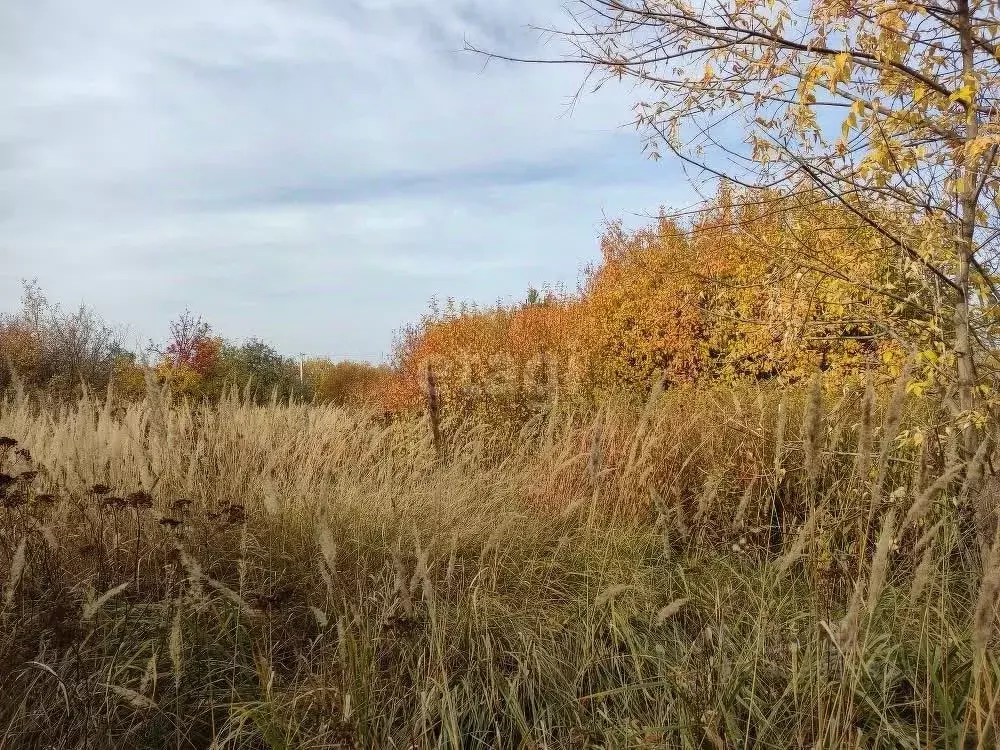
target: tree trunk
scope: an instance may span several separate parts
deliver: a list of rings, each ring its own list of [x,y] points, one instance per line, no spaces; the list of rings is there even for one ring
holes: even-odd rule
[[[982,158],[963,155],[958,167],[957,200],[959,212],[957,247],[959,253],[956,279],[959,297],[955,310],[955,349],[960,407],[967,421],[963,431],[962,439],[965,460],[971,460],[976,453],[983,438],[969,417],[976,406],[976,390],[977,382],[969,305],[971,292],[970,276],[976,253],[975,236],[977,206]],[[962,47],[963,71],[963,86],[975,79],[974,48],[969,0],[959,0],[957,24]],[[972,487],[973,521],[981,555],[987,555],[993,524],[981,487]],[[965,143],[969,144],[979,137],[978,117],[974,92],[965,106]]]
[[[959,288],[959,298],[955,305],[954,316],[954,332],[955,336],[954,351],[956,362],[959,406],[965,417],[975,408],[975,394],[976,378],[972,347],[972,336],[969,317],[969,278],[970,260],[963,247],[959,260],[956,284]],[[970,423],[963,430],[963,451],[967,459],[977,450],[977,434]]]
[[[957,198],[959,218],[956,228],[956,245],[958,256],[956,279],[958,297],[954,314],[955,350],[960,408],[967,418],[975,407],[976,379],[969,306],[971,290],[970,275],[975,252],[976,188],[979,177],[976,158],[970,161],[964,156],[958,167]],[[960,0],[958,4],[957,22],[962,49],[964,83],[974,77],[974,43],[971,26],[969,0]],[[978,120],[974,98],[966,104],[965,142],[970,143],[978,137]],[[966,458],[971,458],[978,446],[978,436],[974,427],[969,423],[963,430],[963,446]]]

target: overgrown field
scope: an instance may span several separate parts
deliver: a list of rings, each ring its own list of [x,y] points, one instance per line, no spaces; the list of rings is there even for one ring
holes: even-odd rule
[[[996,634],[1000,563],[990,445],[962,463],[945,405],[905,398],[901,384],[847,393],[753,389],[654,392],[645,406],[573,411],[555,401],[522,427],[499,426],[479,416],[445,417],[436,449],[427,417],[385,421],[365,412],[300,405],[257,406],[230,400],[199,408],[153,392],[144,402],[120,407],[89,397],[71,406],[44,405],[13,395],[0,408],[2,506],[0,521],[0,748],[684,748],[997,747],[1000,676]]]

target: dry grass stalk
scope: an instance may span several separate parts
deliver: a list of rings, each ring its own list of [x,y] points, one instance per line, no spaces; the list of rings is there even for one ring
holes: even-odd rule
[[[658,369],[653,377],[653,381],[646,401],[635,430],[632,435],[632,443],[626,465],[628,473],[634,472],[640,451],[648,433],[651,421],[666,385],[666,375]]]
[[[22,537],[12,557],[10,569],[4,595],[4,605],[1,611],[6,612],[12,603],[26,566],[27,537]]]
[[[113,598],[124,591],[130,584],[130,582],[124,582],[103,593],[102,595],[85,603],[81,618],[85,622],[90,621],[105,604]]]
[[[945,473],[935,480],[931,485],[918,495],[908,510],[900,529],[905,529],[921,520],[927,513],[937,495],[953,483],[965,467],[961,462],[950,467],[946,467]]]
[[[891,509],[886,515],[883,521],[869,575],[867,581],[859,575],[846,613],[836,627],[836,638],[838,645],[846,656],[855,653],[860,640],[862,617],[867,613],[869,617],[874,613],[887,578],[889,557],[894,539],[895,527],[895,510]]]
[[[918,603],[931,578],[934,568],[934,544],[931,542],[926,545],[914,575],[911,585],[908,598],[911,609],[916,609]]]
[[[734,515],[733,526],[734,529],[742,529],[745,525],[746,514],[750,503],[754,497],[754,492],[757,478],[753,476],[744,489]]]
[[[593,487],[596,489],[601,472],[603,460],[604,420],[603,415],[599,415],[592,428],[590,438],[590,446],[587,467],[587,473]]]
[[[320,523],[318,535],[318,544],[321,556],[320,572],[326,586],[328,595],[332,598],[335,593],[335,585],[333,577],[336,573],[337,547],[331,531],[325,523]]]
[[[866,605],[869,614],[874,613],[884,586],[888,570],[890,553],[895,537],[896,510],[891,508],[884,518],[870,572]]]
[[[321,630],[325,630],[329,624],[329,617],[324,611],[314,606],[310,606],[309,608],[315,619],[317,624]]]
[[[202,585],[206,577],[200,564],[184,549],[180,548],[178,551],[181,562],[186,574],[189,596],[194,600],[201,600],[203,596],[203,589]]]
[[[785,434],[787,421],[788,399],[788,391],[782,388],[782,394],[778,404],[777,415],[774,431],[774,460],[773,464],[774,476],[774,482],[775,488],[780,483],[784,473],[783,467],[785,446]]]
[[[599,593],[594,602],[595,608],[599,608],[623,593],[632,590],[634,586],[627,584],[617,584],[609,587]]]
[[[883,429],[877,465],[876,477],[873,486],[873,496],[877,498],[881,495],[887,477],[890,464],[890,459],[903,419],[907,394],[907,389],[912,371],[914,358],[912,354],[907,360],[895,382],[894,389],[887,408],[883,423]]]
[[[811,482],[815,482],[819,475],[821,465],[822,447],[822,398],[823,394],[821,374],[817,373],[810,382],[806,407],[803,419],[802,434],[806,472]]]
[[[426,393],[428,417],[431,429],[432,443],[435,451],[440,458],[443,450],[441,423],[441,413],[440,394],[432,367],[428,364],[426,370]]]
[[[713,476],[709,476],[706,480],[698,496],[698,504],[694,518],[695,524],[704,524],[710,517],[717,508],[719,491],[722,481],[721,477]]]
[[[168,654],[173,671],[175,690],[179,690],[183,672],[183,642],[182,609],[178,604],[175,609],[168,638]]]
[[[913,550],[915,554],[919,554],[924,550],[925,546],[932,544],[937,535],[944,526],[947,519],[946,517],[942,517],[926,531],[921,536],[914,545]],[[905,529],[905,524],[900,528]]]
[[[210,577],[205,577],[205,581],[209,586],[222,594],[225,598],[238,607],[241,612],[248,617],[258,617],[261,613],[253,607],[238,593],[230,588],[220,581]]]
[[[775,566],[775,578],[779,579],[785,575],[792,565],[802,557],[807,545],[811,542],[817,526],[821,517],[825,511],[818,507],[809,516],[799,531],[795,541],[789,551],[778,560]]]
[[[430,574],[429,555],[428,550],[422,549],[418,544],[416,550],[416,563],[414,572],[410,587],[412,591],[414,584],[419,584],[423,601],[427,604],[433,604],[435,599],[433,585]]]
[[[961,497],[968,498],[974,494],[981,486],[984,476],[984,468],[993,447],[993,434],[987,433],[982,438],[976,452],[968,463],[966,473],[961,492]]]
[[[108,689],[126,701],[132,708],[152,710],[160,708],[156,702],[138,692],[128,688],[116,685],[106,684],[102,686]]]
[[[406,616],[412,616],[414,611],[414,607],[410,592],[410,587],[407,581],[405,568],[398,545],[393,552],[392,558],[394,570],[394,591],[403,609]]]
[[[998,528],[983,575],[976,603],[973,624],[973,641],[977,658],[981,661],[987,651],[988,645],[993,633],[994,624],[997,616],[997,607],[1000,602],[1000,528]]]
[[[846,655],[853,654],[857,648],[860,624],[865,598],[864,594],[866,589],[864,578],[858,577],[846,613],[837,625],[835,633],[837,643],[842,652]]]
[[[676,615],[690,600],[686,597],[682,597],[671,602],[658,610],[655,620],[658,625],[662,625],[667,620]]]

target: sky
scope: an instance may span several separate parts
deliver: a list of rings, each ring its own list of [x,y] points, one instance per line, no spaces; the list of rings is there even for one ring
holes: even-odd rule
[[[283,353],[383,361],[390,353],[394,332],[424,313],[432,295],[486,303],[523,297],[529,285],[575,284],[583,265],[598,258],[603,221],[620,217],[633,226],[661,207],[685,205],[694,193],[676,164],[649,161],[642,153],[642,136],[626,123],[641,93],[621,84],[587,94],[569,107],[587,72],[579,66],[502,64],[462,50],[465,42],[511,55],[559,57],[559,42],[546,42],[529,25],[568,25],[562,0],[245,0],[235,3],[196,0],[3,0],[0,11],[0,310],[15,310],[23,279],[36,278],[48,298],[70,308],[84,302],[108,320],[126,326],[133,344],[165,337],[169,321],[188,307],[230,340],[260,337]]]

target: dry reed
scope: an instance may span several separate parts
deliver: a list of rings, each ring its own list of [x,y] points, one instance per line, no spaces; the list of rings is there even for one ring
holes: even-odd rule
[[[995,745],[996,735],[974,696],[1000,682],[1000,666],[992,650],[1000,576],[1000,541],[985,571],[971,566],[976,556],[949,554],[962,539],[962,504],[940,503],[928,528],[931,505],[960,479],[957,461],[920,491],[916,478],[947,462],[947,436],[937,434],[920,452],[895,438],[906,428],[935,429],[938,406],[908,397],[898,382],[890,394],[869,385],[827,409],[821,388],[663,391],[655,383],[644,406],[548,404],[545,411],[516,426],[446,411],[385,422],[364,411],[293,404],[258,406],[234,396],[211,407],[178,402],[152,387],[145,402],[116,406],[93,396],[56,408],[16,394],[0,404],[0,431],[30,451],[29,474],[0,494],[0,580],[4,581],[0,659],[0,748],[152,747],[441,748],[468,747],[882,747],[959,746],[972,732],[981,746]],[[986,448],[959,492],[990,513],[990,448]],[[915,499],[909,510],[890,499],[859,503],[860,491],[910,485]],[[802,444],[786,439],[791,417],[802,420]],[[7,451],[1,473],[27,460]],[[842,439],[857,427],[856,445],[841,449]],[[877,463],[868,465],[878,435]]]

